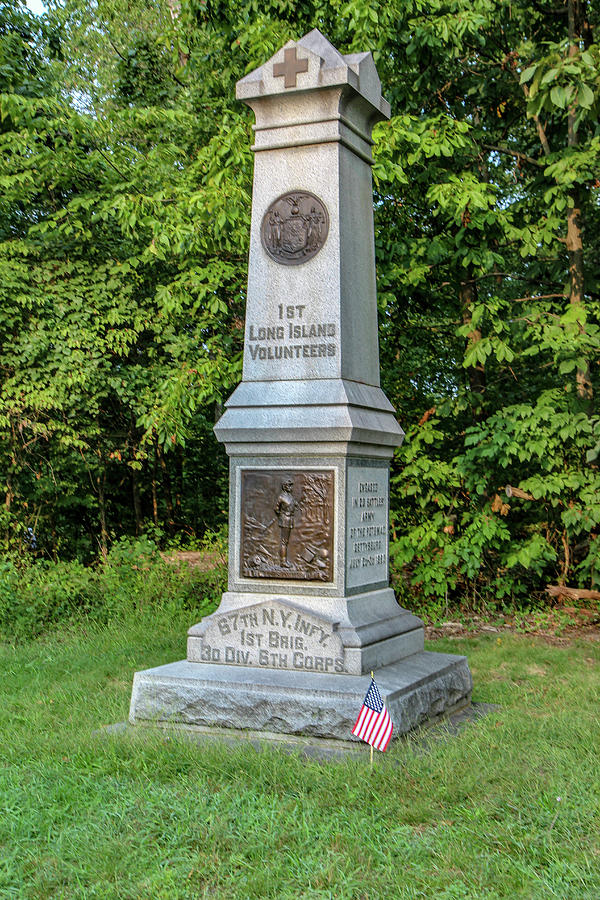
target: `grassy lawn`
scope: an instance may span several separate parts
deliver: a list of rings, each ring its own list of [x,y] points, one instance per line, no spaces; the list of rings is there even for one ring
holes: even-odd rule
[[[97,726],[126,719],[133,671],[183,657],[187,619],[144,611],[129,621],[106,627],[82,627],[16,647],[0,646],[0,898],[240,898],[387,898],[503,898],[595,900],[600,897],[600,643],[583,640],[558,648],[524,635],[489,635],[431,643],[428,648],[467,654],[474,674],[476,700],[500,704],[498,712],[464,728],[458,737],[436,741],[424,751],[415,741],[395,742],[370,773],[367,757],[323,764],[267,747],[260,753],[247,746],[231,749],[148,733],[94,737]]]

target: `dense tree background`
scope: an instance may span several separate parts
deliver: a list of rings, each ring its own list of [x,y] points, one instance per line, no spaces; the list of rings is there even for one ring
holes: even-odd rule
[[[0,532],[5,551],[25,552],[27,527],[36,533],[37,554],[91,560],[120,535],[155,531],[163,540],[186,541],[226,522],[227,460],[211,431],[222,404],[240,377],[252,169],[250,110],[235,102],[235,82],[289,40],[317,27],[343,52],[372,50],[394,118],[376,128],[375,205],[383,385],[408,436],[393,466],[393,557],[406,583],[445,603],[451,598],[508,602],[542,594],[548,585],[600,588],[600,420],[595,410],[600,354],[600,58],[598,9],[582,0],[405,0],[330,2],[167,0],[50,0],[48,15],[36,20],[18,0],[3,0],[0,9]]]

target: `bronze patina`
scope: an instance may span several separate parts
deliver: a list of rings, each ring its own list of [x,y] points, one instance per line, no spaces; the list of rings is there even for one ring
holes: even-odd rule
[[[240,574],[248,578],[290,579],[318,581],[333,581],[333,531],[334,473],[330,470],[276,470],[258,469],[242,471],[241,496],[241,535]]]
[[[261,228],[261,238],[264,249],[276,261],[285,265],[298,265],[308,261],[318,253],[326,241],[329,228],[329,216],[324,203],[315,195],[306,191],[296,191],[279,196],[267,210],[263,218]]]

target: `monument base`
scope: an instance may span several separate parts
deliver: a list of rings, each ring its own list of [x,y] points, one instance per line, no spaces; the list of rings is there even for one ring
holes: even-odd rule
[[[214,664],[199,664],[184,660],[135,673],[129,717],[130,724],[167,723],[237,729],[348,740],[370,682],[370,676],[339,675]],[[472,689],[472,680],[466,657],[422,651],[375,670],[375,679],[394,723],[394,738],[430,721],[469,703]]]
[[[306,669],[333,674],[363,675],[424,650],[424,627],[421,619],[399,606],[390,587],[349,597],[330,599],[313,596],[298,598],[255,593],[225,592],[218,610],[189,629],[187,660],[195,663],[232,664],[254,667],[290,668],[296,671]],[[269,662],[274,655],[276,662]]]

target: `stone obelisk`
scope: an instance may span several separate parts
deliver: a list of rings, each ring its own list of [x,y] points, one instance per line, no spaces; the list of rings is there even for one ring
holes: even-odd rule
[[[469,701],[472,681],[465,657],[425,652],[423,622],[398,605],[388,580],[389,459],[404,435],[380,386],[378,347],[371,166],[372,126],[390,114],[370,52],[342,56],[316,29],[298,41],[286,44],[272,59],[237,83],[237,96],[255,111],[255,157],[243,377],[214,430],[230,456],[230,531],[228,588],[217,611],[189,630],[187,660],[135,674],[130,722],[167,721],[209,728],[232,728],[348,739],[373,670],[398,735]]]

